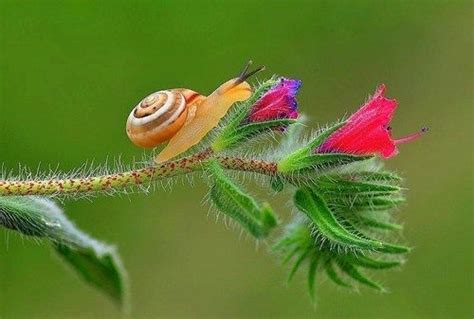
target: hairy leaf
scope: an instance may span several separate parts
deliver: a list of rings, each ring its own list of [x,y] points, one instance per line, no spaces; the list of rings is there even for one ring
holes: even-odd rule
[[[211,186],[210,197],[218,209],[235,220],[257,238],[261,238],[267,236],[269,232],[277,223],[277,219],[271,207],[267,204],[259,205],[256,201],[225,174],[220,166],[215,162],[211,162],[208,166],[212,174],[212,181],[213,185]]]
[[[23,197],[0,197],[0,222],[3,226],[29,236],[50,239],[58,253],[71,267],[77,271],[80,277],[96,288],[102,291],[123,307],[128,307],[127,278],[119,256],[114,247],[107,245],[92,238],[80,230],[65,216],[60,207],[50,199],[40,197],[27,196]]]
[[[367,240],[356,235],[350,232],[339,223],[322,198],[314,192],[309,187],[304,187],[297,190],[294,198],[296,207],[307,215],[312,221],[320,233],[334,243],[350,248],[371,249],[377,249],[382,247],[384,245],[379,241],[371,240]]]

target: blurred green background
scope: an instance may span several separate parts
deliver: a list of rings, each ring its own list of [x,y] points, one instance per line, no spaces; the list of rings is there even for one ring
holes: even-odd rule
[[[201,200],[206,193],[205,185],[197,180],[191,191],[186,182],[176,184],[172,192],[158,191],[148,195],[64,202],[67,213],[81,228],[95,236],[118,245],[132,281],[133,318],[473,318],[473,304],[473,114],[473,1],[200,1],[63,1],[0,1],[0,7],[0,160],[6,169],[16,169],[19,162],[31,168],[59,166],[65,172],[91,159],[99,163],[121,154],[126,163],[143,153],[129,142],[123,129],[130,109],[146,94],[163,88],[188,87],[206,94],[237,73],[248,58],[268,67],[264,77],[276,73],[304,80],[299,100],[302,112],[311,116],[311,125],[328,122],[356,109],[380,83],[386,83],[389,97],[396,97],[400,105],[393,123],[394,135],[402,136],[428,124],[432,131],[421,140],[401,147],[401,154],[386,164],[406,177],[408,201],[399,214],[405,226],[403,239],[415,248],[404,268],[377,277],[392,291],[383,295],[364,289],[355,294],[335,288],[329,281],[317,285],[319,301],[315,310],[309,302],[304,275],[288,286],[284,283],[287,271],[267,249],[215,220]],[[99,293],[84,284],[55,258],[49,246],[0,229],[0,318],[120,318],[120,312]],[[283,219],[290,219],[283,199],[274,199]]]

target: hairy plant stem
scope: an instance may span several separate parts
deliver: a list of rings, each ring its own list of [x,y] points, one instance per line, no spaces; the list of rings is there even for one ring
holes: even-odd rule
[[[211,150],[206,150],[181,159],[151,166],[139,169],[105,175],[74,178],[68,179],[55,179],[55,178],[40,180],[0,180],[0,196],[46,195],[55,195],[77,193],[85,193],[104,192],[117,190],[132,186],[138,186],[165,178],[186,174],[203,170],[206,163],[212,159],[217,160],[221,165],[225,169],[259,173],[270,176],[276,174],[277,168],[276,163],[267,161],[225,156],[214,155]]]

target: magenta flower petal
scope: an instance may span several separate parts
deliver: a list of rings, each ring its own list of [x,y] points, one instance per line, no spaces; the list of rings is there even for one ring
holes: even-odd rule
[[[401,139],[393,140],[391,133],[390,122],[398,105],[395,100],[384,97],[385,85],[380,85],[374,94],[365,105],[364,105],[348,119],[345,125],[328,137],[328,139],[319,147],[317,151],[326,153],[330,152],[345,153],[357,155],[373,155],[378,154],[385,158],[390,158],[398,153],[396,145],[416,140],[426,129]]]
[[[274,86],[263,95],[254,105],[248,117],[248,122],[259,122],[285,118],[294,119],[298,117],[296,95],[301,85],[301,81],[292,79],[281,78],[280,82]]]

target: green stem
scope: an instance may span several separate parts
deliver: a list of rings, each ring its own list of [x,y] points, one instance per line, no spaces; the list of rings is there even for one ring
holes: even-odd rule
[[[276,163],[260,160],[232,157],[213,155],[210,149],[181,159],[130,171],[105,175],[80,178],[63,179],[27,180],[0,180],[0,196],[44,195],[50,195],[103,192],[122,189],[126,187],[137,186],[155,181],[157,180],[190,173],[203,170],[204,164],[212,158],[216,158],[223,168],[231,170],[236,170],[248,172],[254,172],[267,175],[272,175],[276,174]]]

